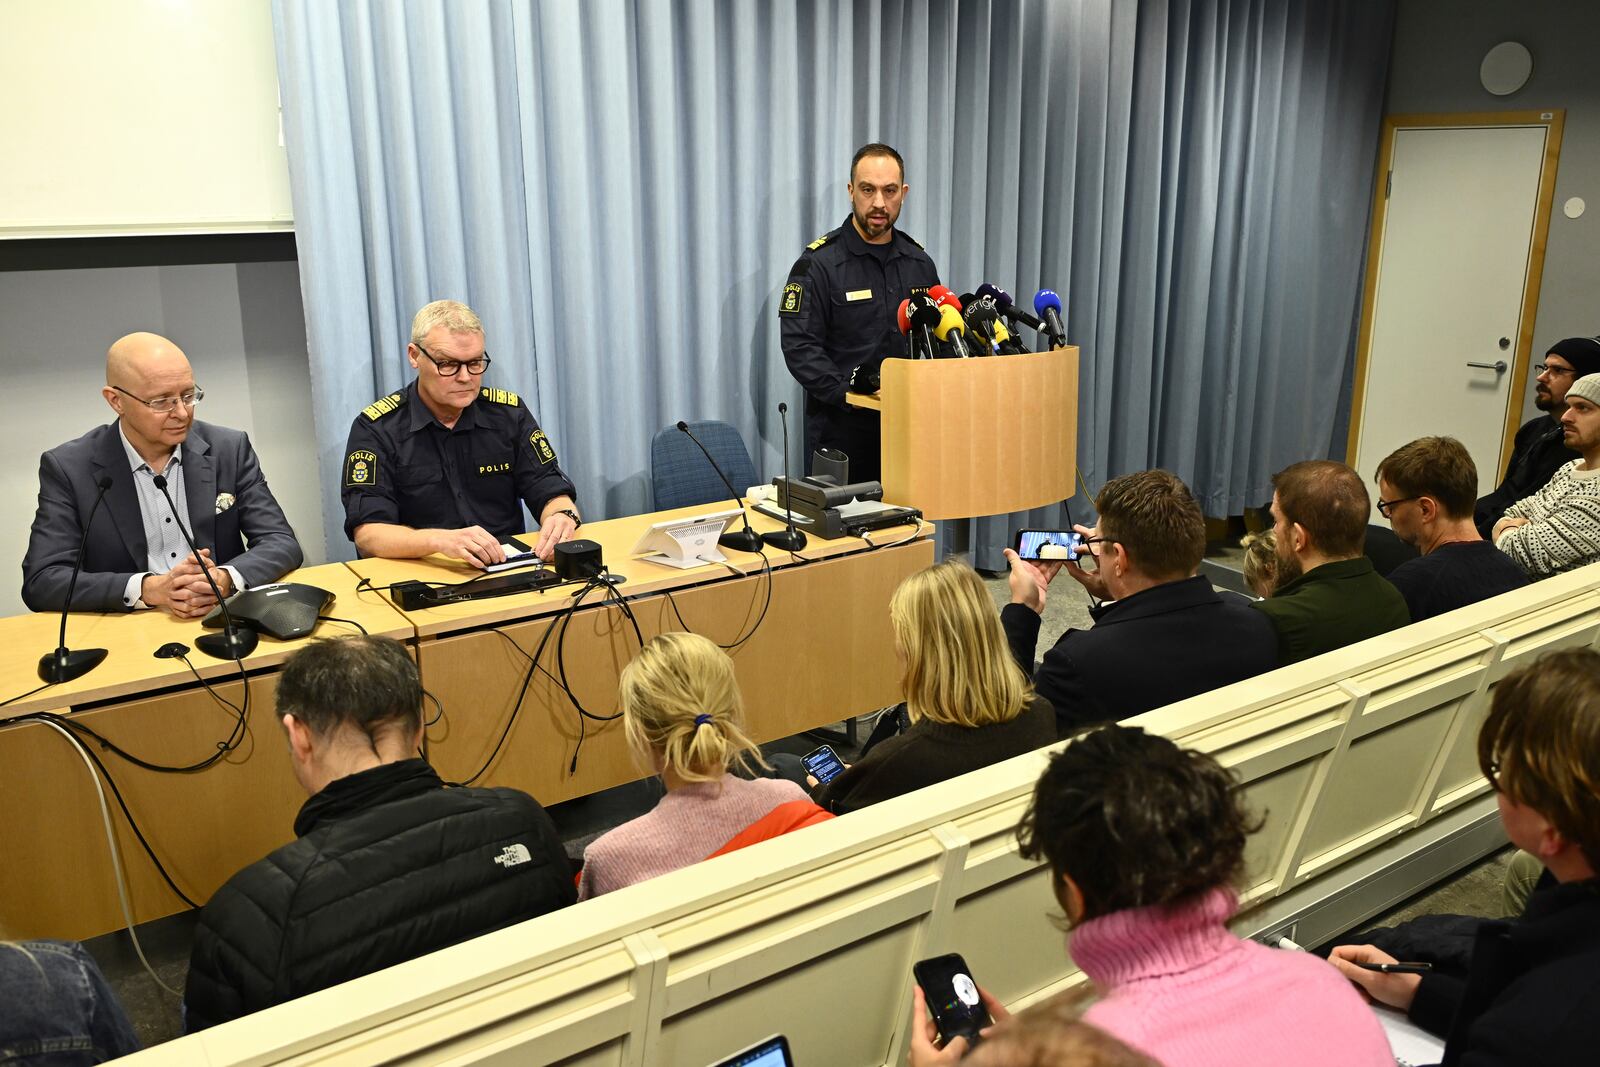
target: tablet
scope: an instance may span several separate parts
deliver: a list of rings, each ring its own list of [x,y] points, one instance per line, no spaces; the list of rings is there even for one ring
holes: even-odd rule
[[[786,1038],[782,1035],[775,1035],[732,1056],[717,1063],[711,1067],[793,1067],[793,1062]]]

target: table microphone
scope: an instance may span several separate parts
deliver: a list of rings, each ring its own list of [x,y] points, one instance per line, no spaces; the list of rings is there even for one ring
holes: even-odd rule
[[[220,633],[206,634],[196,638],[194,643],[199,650],[215,658],[239,661],[253,652],[258,644],[259,636],[254,630],[236,627],[226,604],[204,558],[200,553],[167,491],[167,479],[162,475],[155,475],[152,480],[168,504],[175,522],[206,578],[222,612],[225,625]]]
[[[791,479],[788,456],[788,443],[786,414],[788,405],[784,402],[779,402],[778,407],[783,430],[785,497],[787,520],[787,528],[782,531],[770,532],[762,535],[762,540],[772,547],[791,552],[796,552],[805,547],[808,539],[806,535],[795,528],[792,507]]]
[[[748,552],[760,553],[763,549],[763,538],[751,528],[745,508],[745,502],[707,449],[692,432],[685,421],[680,420],[676,424],[676,428],[690,438],[700,449],[731,495],[740,505],[744,526],[743,530],[727,530],[718,538],[718,544],[722,546]]]
[[[110,476],[102,475],[97,483],[98,492],[85,525],[62,611],[58,648],[40,658],[37,675],[46,683],[59,683],[74,680],[96,667],[106,658],[108,651],[103,648],[71,650],[66,646],[66,634],[67,620],[76,583],[84,563],[87,541],[92,521],[107,492],[113,483]]]

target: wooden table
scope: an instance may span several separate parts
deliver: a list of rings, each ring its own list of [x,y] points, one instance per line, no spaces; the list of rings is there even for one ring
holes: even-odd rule
[[[629,602],[641,635],[619,610],[592,592],[565,623],[560,618],[573,603],[570,587],[405,612],[418,634],[418,659],[425,685],[443,706],[443,719],[429,731],[429,758],[448,780],[464,780],[483,770],[476,783],[517,786],[547,804],[585,795],[647,775],[628,750],[619,719],[585,721],[553,678],[537,671],[512,719],[530,657],[553,626],[540,663],[557,676],[564,658],[568,687],[587,710],[601,717],[615,715],[617,675],[644,640],[664,631],[687,629],[731,646],[752,737],[766,742],[899,701],[899,682],[886,604],[901,579],[933,561],[932,524],[911,524],[856,538],[813,540],[798,554],[767,548],[760,554],[726,550],[729,563],[684,571],[632,557],[631,548],[650,524],[734,507],[731,502],[585,524],[580,535],[600,543],[608,570],[624,579],[615,591]],[[475,573],[462,563],[432,561],[362,560],[349,566],[379,587],[403,580],[461,581]],[[782,529],[779,521],[752,513],[752,526],[759,531]]]
[[[202,903],[233,872],[287,841],[304,794],[294,780],[273,705],[279,663],[308,639],[284,642],[265,636],[246,662],[252,702],[241,745],[207,770],[184,774],[156,773],[128,763],[88,738],[82,742],[101,758],[161,862],[188,896]],[[13,937],[89,937],[123,925],[96,789],[75,749],[55,729],[35,721],[0,724],[0,802],[7,813],[0,876],[0,925]],[[188,644],[205,631],[198,621],[180,621],[157,611],[114,615],[72,614],[67,627],[69,648],[107,647],[106,660],[86,675],[0,709],[0,718],[47,710],[67,715],[138,757],[162,765],[190,765],[214,753],[238,717],[207,692],[182,660],[153,658],[153,650],[172,640]],[[59,614],[0,618],[0,700],[35,688],[37,659],[58,644]],[[411,641],[415,631],[385,598],[356,596],[357,577],[339,563],[294,571],[286,580],[316,585],[336,593],[330,615],[358,622],[373,633]],[[136,922],[161,917],[185,906],[160,878],[107,788],[106,794],[130,889]],[[245,688],[235,664],[191,651],[189,661],[222,698],[239,705]],[[325,622],[321,634],[354,629]]]
[[[633,542],[650,523],[722,509],[712,506],[585,524],[582,534],[599,542],[645,637],[687,627],[725,644],[749,635],[733,652],[753,735],[767,741],[899,700],[886,604],[901,578],[933,561],[932,525],[904,526],[860,538],[814,541],[800,552],[729,553],[731,565],[681,571],[630,558]],[[380,586],[406,578],[456,582],[476,572],[438,558],[421,561],[372,560],[302,569],[287,578],[331,589],[338,598],[329,613],[413,646],[427,689],[441,701],[444,715],[428,729],[430,758],[447,780],[466,778],[483,765],[506,726],[532,650],[570,604],[570,588],[402,613],[384,593],[357,587],[363,577]],[[246,662],[252,707],[240,747],[204,771],[172,775],[137,768],[91,742],[164,866],[189,898],[202,903],[235,871],[292,839],[292,820],[305,798],[294,778],[272,708],[279,664],[303,643],[264,639]],[[8,936],[86,938],[123,924],[95,787],[73,745],[43,722],[0,722],[0,799],[10,811],[0,872],[0,925]],[[170,765],[192,764],[212,753],[237,720],[179,660],[154,659],[152,651],[170,640],[192,645],[202,628],[155,612],[111,615],[73,614],[67,631],[70,648],[107,647],[109,657],[91,673],[0,708],[0,719],[42,710],[66,714],[143,759]],[[563,690],[537,673],[500,752],[478,783],[514,785],[550,804],[641,777],[616,722],[588,723],[580,752],[578,716]],[[568,618],[564,649],[569,685],[586,707],[602,715],[615,712],[617,675],[638,644],[621,611],[592,595]],[[0,700],[35,688],[37,658],[56,646],[59,616],[33,615],[0,619]],[[146,856],[107,789],[136,923],[184,909]],[[192,665],[222,698],[239,703],[244,688],[234,664],[191,652]],[[558,634],[540,662],[557,673]],[[753,513],[756,530],[778,529],[778,522]],[[350,629],[325,622],[318,636]],[[769,583],[772,603],[758,626]]]

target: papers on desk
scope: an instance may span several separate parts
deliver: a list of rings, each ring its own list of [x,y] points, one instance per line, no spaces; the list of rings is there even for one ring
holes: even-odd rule
[[[1444,1041],[1419,1027],[1409,1019],[1405,1013],[1384,1005],[1374,1004],[1373,1009],[1385,1031],[1399,1067],[1420,1067],[1439,1063],[1442,1059]]]

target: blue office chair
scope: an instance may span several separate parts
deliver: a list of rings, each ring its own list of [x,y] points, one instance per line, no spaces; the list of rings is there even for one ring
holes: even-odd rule
[[[728,490],[694,442],[674,425],[656,433],[651,445],[651,470],[654,505],[657,510],[690,507],[729,499]],[[731,424],[720,421],[697,421],[688,424],[691,431],[706,447],[741,496],[749,486],[758,484],[757,472],[742,438]]]

